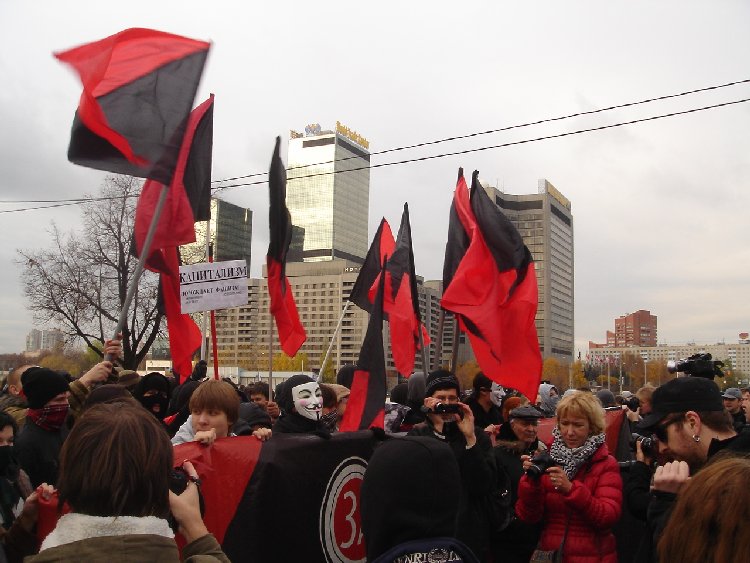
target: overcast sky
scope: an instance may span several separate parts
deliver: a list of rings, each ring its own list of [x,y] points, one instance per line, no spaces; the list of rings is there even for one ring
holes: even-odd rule
[[[70,126],[81,89],[78,79],[52,57],[52,52],[101,38],[130,27],[148,27],[213,42],[196,105],[211,92],[216,94],[213,178],[219,179],[267,170],[275,137],[314,122],[333,129],[337,119],[370,140],[373,151],[497,128],[750,78],[750,4],[742,1],[514,2],[254,2],[130,1],[126,3],[0,0],[0,200],[66,199],[97,192],[105,174],[66,162]],[[383,214],[397,230],[404,199],[410,204],[417,272],[430,280],[441,277],[448,214],[457,168],[478,169],[482,178],[510,193],[536,193],[538,178],[546,178],[571,200],[575,233],[575,331],[577,348],[585,350],[588,340],[602,341],[616,316],[644,308],[657,315],[660,343],[736,341],[739,332],[750,329],[748,218],[750,206],[750,102],[697,113],[603,131],[371,171],[369,228],[371,236]],[[0,214],[0,352],[20,351],[34,322],[26,310],[14,257],[17,249],[48,246],[51,221],[68,230],[80,223],[80,209],[70,208]],[[374,163],[498,144],[750,98],[750,83],[665,101],[373,158]],[[266,185],[223,190],[221,198],[254,210],[252,271],[258,276],[268,243]],[[28,205],[1,203],[0,211]]]

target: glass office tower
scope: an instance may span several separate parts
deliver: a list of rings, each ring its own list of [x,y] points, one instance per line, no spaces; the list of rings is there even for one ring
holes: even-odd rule
[[[307,126],[304,136],[293,131],[289,140],[288,161],[287,205],[293,224],[304,229],[302,259],[306,262],[330,260],[339,258],[362,264],[368,248],[368,230],[370,159],[367,140],[337,122],[336,131],[321,131],[319,124]]]

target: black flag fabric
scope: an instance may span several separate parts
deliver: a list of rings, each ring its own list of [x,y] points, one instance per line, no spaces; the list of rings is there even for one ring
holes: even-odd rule
[[[516,228],[495,205],[478,182],[478,171],[473,173],[470,195],[461,168],[450,213],[449,232],[444,265],[444,290],[441,306],[457,315],[461,329],[467,333],[479,364],[485,375],[503,385],[517,389],[529,398],[536,395],[542,371],[542,364],[535,323],[538,300],[537,284],[532,257]]]
[[[371,311],[377,280],[385,263],[385,257],[393,254],[395,243],[390,226],[386,219],[382,218],[369,248],[363,264],[348,299],[365,311]]]
[[[361,349],[357,365],[355,369],[348,401],[339,429],[341,432],[363,430],[374,427],[384,429],[384,411],[386,395],[386,376],[382,329],[383,317],[383,302],[385,282],[384,268],[380,275],[377,292],[371,312],[367,331]]]
[[[135,28],[125,30],[106,38],[55,54],[59,60],[73,67],[81,79],[83,90],[72,127],[68,158],[75,164],[112,172],[153,179],[165,185],[171,184],[187,122],[210,47],[209,43],[149,29]]]
[[[286,171],[280,157],[280,148],[281,138],[277,137],[269,173],[269,222],[270,234],[267,255],[267,275],[270,300],[270,311],[276,322],[280,345],[285,354],[291,357],[295,355],[306,339],[306,332],[300,320],[291,287],[285,273],[286,258],[292,235],[292,227],[290,214],[286,205]]]

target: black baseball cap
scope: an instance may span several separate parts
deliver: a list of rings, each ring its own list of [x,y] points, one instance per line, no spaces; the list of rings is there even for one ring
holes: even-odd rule
[[[714,381],[707,378],[686,376],[674,379],[657,388],[653,393],[652,402],[652,412],[644,418],[638,426],[642,430],[651,429],[669,414],[690,411],[702,412],[709,411],[723,411],[724,407],[720,390]]]

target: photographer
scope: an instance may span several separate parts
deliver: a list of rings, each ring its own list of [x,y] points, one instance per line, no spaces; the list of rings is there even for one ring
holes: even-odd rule
[[[484,560],[489,544],[490,529],[489,500],[495,481],[495,470],[491,457],[491,442],[482,429],[475,426],[473,414],[469,406],[459,401],[460,386],[457,378],[450,371],[438,370],[430,373],[426,380],[425,395],[423,409],[427,414],[426,421],[417,425],[409,432],[408,436],[428,436],[447,444],[451,449],[458,463],[461,480],[461,488],[456,537],[468,546],[480,560]]]
[[[561,400],[556,408],[557,424],[553,431],[554,438],[548,458],[522,456],[525,475],[520,479],[516,512],[521,520],[528,523],[542,522],[543,528],[537,551],[559,551],[562,561],[594,561],[617,562],[616,543],[611,528],[620,518],[622,499],[622,483],[617,462],[608,452],[604,436],[605,423],[604,412],[598,400],[591,393],[575,392]]]

